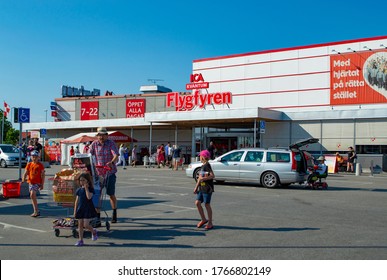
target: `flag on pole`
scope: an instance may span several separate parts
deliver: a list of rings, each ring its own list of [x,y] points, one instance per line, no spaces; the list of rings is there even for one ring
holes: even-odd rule
[[[7,117],[10,112],[11,109],[9,105],[4,101],[4,116]]]

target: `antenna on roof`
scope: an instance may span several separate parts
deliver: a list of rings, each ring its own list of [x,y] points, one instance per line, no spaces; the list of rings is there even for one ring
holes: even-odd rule
[[[148,81],[154,83],[152,84],[156,84],[156,82],[161,81],[165,81],[161,79],[148,79]]]

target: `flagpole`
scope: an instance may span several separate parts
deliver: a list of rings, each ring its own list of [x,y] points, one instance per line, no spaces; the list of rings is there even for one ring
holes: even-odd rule
[[[4,138],[4,123],[5,119],[4,114],[4,110],[2,110],[3,114],[2,121],[1,136],[1,144],[3,144]]]

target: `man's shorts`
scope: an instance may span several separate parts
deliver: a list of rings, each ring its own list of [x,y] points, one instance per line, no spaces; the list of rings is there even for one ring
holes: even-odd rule
[[[29,188],[30,193],[31,191],[35,191],[36,192],[40,190],[39,186],[40,188],[40,185],[38,184],[31,184],[30,183]]]
[[[105,184],[106,190],[106,194],[110,196],[111,195],[115,195],[116,176],[115,174],[111,174],[107,176]]]
[[[204,202],[206,204],[210,204],[212,196],[212,193],[208,193],[198,192],[197,195],[196,199],[200,201],[202,203]]]

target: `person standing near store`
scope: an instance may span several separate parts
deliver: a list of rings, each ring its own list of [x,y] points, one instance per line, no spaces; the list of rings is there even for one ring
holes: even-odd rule
[[[207,149],[209,151],[210,155],[210,159],[214,159],[215,157],[216,148],[213,142],[214,141],[211,141]]]
[[[110,198],[110,203],[113,210],[112,223],[117,223],[117,199],[115,195],[116,176],[117,168],[116,163],[119,156],[119,152],[116,145],[114,141],[108,139],[108,133],[105,127],[99,127],[97,130],[97,140],[93,141],[90,147],[89,153],[92,155],[94,162],[95,166],[103,166],[109,168],[106,175],[107,176],[106,189],[106,193]],[[104,171],[100,168],[96,168],[96,171],[99,176],[102,176]],[[98,213],[98,218],[100,221],[100,213]]]
[[[173,145],[173,152],[172,156],[173,164],[174,167],[173,170],[177,171],[181,156],[181,150],[177,145]]]
[[[126,167],[125,153],[127,149],[125,145],[125,144],[122,143],[120,146],[119,151],[119,161],[115,164],[118,166],[122,163],[123,168],[124,170],[126,169],[125,165]]]
[[[69,155],[70,153],[70,157],[74,156],[75,155],[75,151],[73,146],[70,147]]]
[[[349,148],[348,146],[348,150],[347,155],[348,155],[347,168],[347,172],[354,172],[354,164],[355,160],[357,157],[356,153],[353,147],[351,145]]]
[[[34,141],[34,150],[38,151],[39,155],[39,157],[43,160],[45,159],[42,159],[42,153],[43,147],[39,142],[39,138],[35,138]]]
[[[132,150],[131,153],[131,161],[132,159],[131,165],[134,167],[136,167],[137,157],[137,145],[134,145]]]

